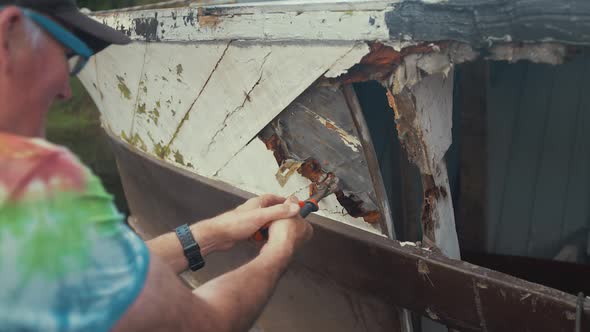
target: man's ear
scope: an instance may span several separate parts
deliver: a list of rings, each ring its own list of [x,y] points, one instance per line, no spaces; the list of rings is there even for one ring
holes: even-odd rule
[[[23,26],[24,16],[22,10],[15,6],[8,6],[0,11],[0,70],[3,72],[9,71],[15,56],[15,49],[20,41],[18,35],[23,33],[22,26]]]

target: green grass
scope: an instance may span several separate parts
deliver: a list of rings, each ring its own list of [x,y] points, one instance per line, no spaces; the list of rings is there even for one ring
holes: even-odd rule
[[[117,206],[122,212],[126,213],[128,209],[125,199],[114,156],[111,150],[110,144],[100,124],[100,114],[91,98],[77,78],[72,78],[71,83],[73,95],[69,101],[56,103],[49,111],[47,121],[47,137],[50,141],[68,148],[101,179],[107,191],[114,195]]]

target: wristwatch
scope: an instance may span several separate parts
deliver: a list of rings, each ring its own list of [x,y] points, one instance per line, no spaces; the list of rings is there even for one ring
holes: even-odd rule
[[[180,226],[175,229],[176,234],[183,248],[184,254],[187,259],[189,263],[189,267],[192,271],[196,271],[200,269],[205,266],[205,262],[201,254],[200,248],[197,242],[196,242],[188,225],[186,224]]]

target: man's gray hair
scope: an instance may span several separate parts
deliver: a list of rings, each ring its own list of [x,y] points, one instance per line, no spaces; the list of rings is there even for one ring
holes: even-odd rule
[[[32,47],[34,48],[38,48],[40,46],[43,39],[43,32],[41,28],[29,18],[27,16],[24,21],[24,25],[25,31]]]

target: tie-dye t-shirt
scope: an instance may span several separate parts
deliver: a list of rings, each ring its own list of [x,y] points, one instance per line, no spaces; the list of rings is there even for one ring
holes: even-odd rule
[[[111,196],[105,192],[99,180],[68,151],[39,139],[32,139],[0,133],[0,331],[109,331],[137,297],[145,281],[149,260],[148,250],[143,242],[123,223],[124,217],[115,209]]]

